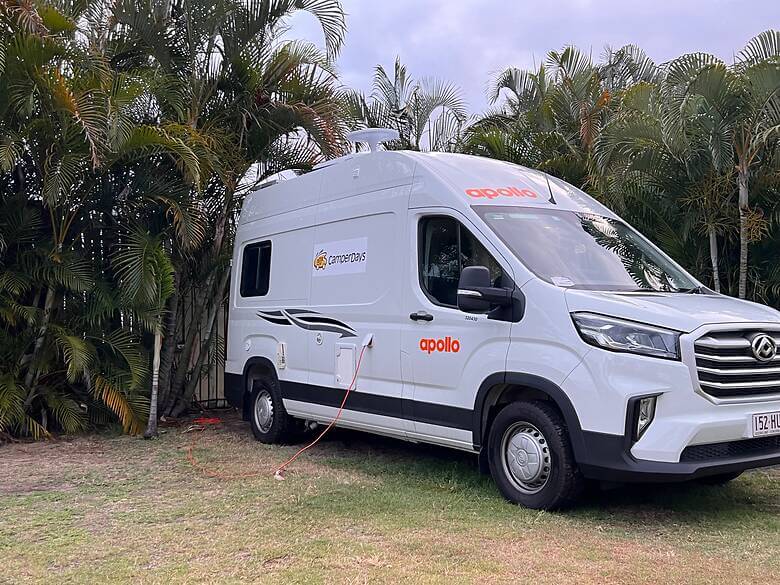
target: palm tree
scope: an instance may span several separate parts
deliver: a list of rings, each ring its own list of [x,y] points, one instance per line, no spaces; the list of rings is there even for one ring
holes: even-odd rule
[[[176,414],[188,408],[210,348],[215,343],[217,317],[223,306],[230,275],[229,263],[235,219],[243,196],[252,185],[244,179],[250,169],[261,169],[257,179],[287,168],[308,169],[319,160],[342,153],[346,147],[339,103],[341,94],[332,67],[332,58],[337,54],[344,37],[344,15],[338,0],[276,0],[255,2],[187,0],[170,3],[125,0],[115,9],[126,49],[114,59],[124,67],[148,67],[158,80],[151,92],[161,121],[169,120],[183,128],[204,149],[203,189],[192,189],[189,197],[203,219],[203,237],[188,250],[172,249],[178,287],[169,300],[168,319],[161,360],[160,396],[163,411]],[[309,43],[281,40],[287,19],[299,9],[310,13],[321,23],[326,47],[324,52]],[[185,310],[183,299],[192,292],[195,298],[192,307]],[[180,335],[185,340],[178,356],[176,348]]]
[[[765,205],[772,206],[772,160],[776,160],[778,127],[778,53],[780,42],[777,31],[766,31],[751,41],[732,68],[708,55],[687,55],[659,67],[638,48],[630,45],[614,51],[608,49],[599,65],[572,47],[549,53],[543,65],[533,72],[510,68],[496,76],[488,95],[495,107],[466,129],[462,150],[539,168],[589,190],[641,228],[654,235],[675,258],[696,272],[705,271],[704,258],[712,271],[714,288],[722,288],[721,271],[731,283],[731,230],[735,219],[727,204],[739,200],[739,284],[733,289],[745,297],[749,269],[755,286],[768,291],[768,267],[747,265],[747,243],[767,237],[775,216],[748,205],[749,184],[760,184]],[[700,230],[707,236],[701,243],[698,237]]]
[[[580,186],[596,186],[598,172],[593,163],[593,147],[604,125],[608,122],[620,101],[623,92],[637,83],[651,83],[658,78],[658,67],[637,47],[629,45],[615,51],[607,50],[605,64],[595,65],[589,56],[572,47],[550,52],[545,61],[535,72],[509,68],[498,74],[488,88],[488,98],[495,108],[466,130],[465,150],[477,154],[497,155],[517,163],[539,168]]]
[[[46,432],[51,413],[62,428],[73,430],[87,424],[83,405],[91,417],[97,400],[114,412],[129,432],[137,431],[145,404],[141,390],[147,370],[133,330],[125,324],[131,309],[123,305],[101,266],[117,216],[111,202],[131,191],[128,177],[136,176],[138,169],[156,165],[198,184],[201,162],[172,127],[146,124],[143,115],[147,98],[145,79],[131,72],[114,70],[106,53],[97,45],[106,39],[89,33],[99,29],[101,16],[97,3],[50,5],[41,11],[28,2],[7,2],[0,15],[9,35],[4,39],[0,73],[0,159],[2,219],[7,234],[21,231],[35,236],[14,240],[4,237],[1,299],[5,355],[13,357],[3,365],[5,396],[15,413],[2,423],[36,436]],[[21,406],[13,398],[23,392]]]
[[[641,82],[622,92],[621,103],[595,143],[595,160],[602,178],[600,191],[604,199],[615,208],[636,219],[652,213],[649,225],[657,223],[665,203],[671,206],[664,222],[678,225],[678,229],[665,237],[668,250],[675,250],[678,258],[685,257],[686,251],[697,249],[689,229],[680,229],[688,219],[703,227],[708,240],[714,288],[720,293],[718,236],[727,228],[729,191],[723,177],[728,175],[729,168],[711,155],[706,134],[691,131],[686,117],[696,114],[677,108],[665,85]],[[693,209],[693,215],[686,213],[686,208]]]
[[[553,83],[543,63],[536,72],[509,68],[498,74],[488,87],[487,96],[493,107],[465,130],[462,148],[466,153],[494,158],[541,169],[549,169],[560,166],[552,161],[557,146],[560,142],[549,102],[548,91]],[[558,176],[569,176],[559,171]]]
[[[397,129],[400,137],[396,144],[388,143],[387,147],[411,150],[423,150],[450,151],[456,148],[461,130],[467,118],[466,108],[459,88],[442,80],[431,78],[415,80],[409,76],[406,66],[396,57],[392,78],[380,64],[376,67],[373,82],[373,92],[368,100],[362,93],[351,91],[345,96],[346,112],[353,128],[382,127]]]
[[[157,435],[159,377],[162,342],[164,331],[164,315],[167,301],[174,291],[173,267],[164,248],[164,240],[162,235],[154,235],[137,227],[126,236],[113,257],[113,265],[117,274],[119,287],[126,299],[133,308],[133,313],[144,327],[154,336],[154,342],[149,416],[145,436],[149,438]]]
[[[690,126],[706,135],[713,159],[724,165],[733,165],[736,170],[736,185],[738,192],[739,234],[739,269],[738,296],[745,299],[747,292],[748,260],[748,245],[763,229],[760,215],[750,208],[750,180],[758,165],[766,158],[771,158],[772,152],[777,146],[780,129],[780,32],[769,30],[752,39],[739,55],[736,63],[731,68],[712,55],[698,53],[684,56],[674,61],[670,66],[667,82],[673,89],[671,93],[679,110],[693,111],[696,115],[688,117]]]

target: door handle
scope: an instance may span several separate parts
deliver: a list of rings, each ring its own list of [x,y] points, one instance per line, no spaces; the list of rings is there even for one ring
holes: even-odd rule
[[[415,321],[426,321],[430,322],[434,319],[433,315],[424,311],[418,311],[409,315],[409,318]]]

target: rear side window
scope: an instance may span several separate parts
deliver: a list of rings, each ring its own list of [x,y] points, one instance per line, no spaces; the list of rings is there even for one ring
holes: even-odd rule
[[[244,249],[242,259],[240,290],[241,297],[253,297],[264,296],[268,293],[270,277],[271,249],[271,241],[265,241],[248,245]]]
[[[478,240],[454,218],[441,216],[424,218],[421,222],[419,236],[419,256],[420,282],[424,291],[431,300],[437,304],[454,307],[457,305],[457,287],[461,271],[464,267],[480,265],[489,268],[494,286],[499,286],[502,279],[503,272],[499,264]]]

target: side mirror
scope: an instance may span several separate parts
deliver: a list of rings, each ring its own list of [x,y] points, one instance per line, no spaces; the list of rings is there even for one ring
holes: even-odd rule
[[[492,286],[489,269],[483,266],[470,266],[463,269],[460,276],[457,293],[457,300],[458,308],[464,312],[479,313],[487,312],[493,306],[506,306],[511,304],[511,293],[509,289]]]

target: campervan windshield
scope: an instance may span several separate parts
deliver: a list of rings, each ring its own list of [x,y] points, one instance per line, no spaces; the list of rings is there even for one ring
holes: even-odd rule
[[[692,292],[698,291],[698,283],[662,255],[637,232],[619,220],[596,215],[556,209],[538,209],[503,206],[474,206],[475,210],[498,236],[528,268],[541,278],[558,286],[590,290],[627,291]]]

